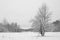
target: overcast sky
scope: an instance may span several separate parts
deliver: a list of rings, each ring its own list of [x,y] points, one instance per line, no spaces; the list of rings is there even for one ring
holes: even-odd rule
[[[10,22],[18,22],[18,24],[22,25],[20,26],[25,26],[25,28],[30,26],[30,25],[29,21],[34,18],[34,17],[38,11],[38,8],[42,6],[42,3],[46,3],[46,4],[50,10],[50,11],[54,12],[53,13],[52,17],[53,21],[57,19],[60,19],[60,0],[0,0],[0,21],[1,21],[5,18]]]

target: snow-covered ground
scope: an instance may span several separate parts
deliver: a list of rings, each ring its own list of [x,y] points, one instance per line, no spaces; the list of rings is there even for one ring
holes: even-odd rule
[[[44,37],[42,37],[39,33],[35,32],[23,32],[19,33],[0,33],[0,40],[60,40],[60,32],[46,32]],[[38,36],[39,35],[41,36]]]

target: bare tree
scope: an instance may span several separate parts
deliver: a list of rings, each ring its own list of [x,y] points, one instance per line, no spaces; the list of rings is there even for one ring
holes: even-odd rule
[[[46,27],[48,27],[49,26],[50,28],[49,21],[51,21],[50,18],[51,17],[51,12],[49,12],[47,7],[46,4],[43,4],[41,8],[39,8],[39,11],[37,16],[35,16],[35,20],[34,19],[32,20],[33,23],[32,23],[32,27],[37,28],[35,30],[38,30],[41,33],[42,36],[44,36],[46,30]],[[37,29],[38,28],[38,29]]]

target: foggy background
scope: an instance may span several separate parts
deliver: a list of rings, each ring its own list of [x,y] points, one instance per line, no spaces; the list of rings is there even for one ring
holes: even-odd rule
[[[20,25],[21,25],[22,28],[27,28],[31,27],[31,23],[29,21],[34,18],[34,17],[37,13],[38,12],[38,8],[40,8],[42,4],[42,3],[46,3],[50,11],[52,11],[52,18],[51,16],[52,21],[54,21],[58,19],[60,19],[60,0],[0,0],[0,22],[2,22],[2,21],[5,17],[8,21],[8,22],[12,23],[10,22],[16,22]]]

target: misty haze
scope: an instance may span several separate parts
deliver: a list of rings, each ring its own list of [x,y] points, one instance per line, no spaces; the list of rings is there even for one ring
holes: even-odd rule
[[[60,40],[60,0],[0,0],[0,35],[1,33],[0,38],[2,40],[46,40],[44,39],[49,40]]]

